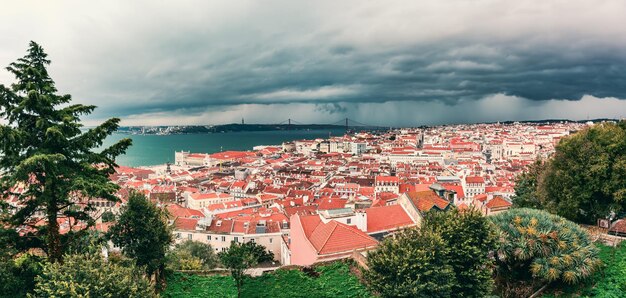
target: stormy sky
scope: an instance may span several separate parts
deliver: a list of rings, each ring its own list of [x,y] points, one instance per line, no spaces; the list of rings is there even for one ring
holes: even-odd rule
[[[289,118],[305,123],[331,123],[347,117],[363,123],[379,125],[411,125],[556,118],[580,119],[605,117],[626,118],[626,0],[553,1],[436,0],[428,1],[167,1],[15,1],[3,3],[0,12],[0,65],[5,66],[24,54],[30,39],[40,43],[53,62],[49,69],[61,92],[72,94],[76,102],[98,105],[98,110],[85,119],[88,125],[110,117],[121,117],[124,125],[213,124],[236,122],[277,123]],[[1,70],[0,83],[7,85],[14,80],[9,72]]]

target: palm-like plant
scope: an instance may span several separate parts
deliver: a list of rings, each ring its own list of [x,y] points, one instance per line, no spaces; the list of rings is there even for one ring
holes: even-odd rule
[[[500,245],[496,255],[496,262],[498,266],[497,279],[501,289],[527,288],[529,292],[539,284],[557,283],[574,284],[590,276],[600,265],[597,248],[591,243],[586,231],[574,223],[563,218],[540,210],[520,208],[496,215],[490,218],[499,229],[499,239]]]

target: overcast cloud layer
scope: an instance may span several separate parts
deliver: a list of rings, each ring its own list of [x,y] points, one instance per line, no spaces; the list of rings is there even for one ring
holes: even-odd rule
[[[58,1],[53,2],[17,1],[3,4],[0,13],[0,65],[5,66],[24,54],[29,39],[42,44],[53,62],[51,72],[61,92],[72,94],[77,102],[99,105],[99,109],[86,121],[93,123],[112,116],[121,117],[125,124],[209,124],[237,122],[243,117],[249,122],[277,123],[289,118],[302,122],[330,123],[348,117],[364,123],[383,125],[410,125],[555,118],[580,119],[602,117],[620,118],[626,116],[626,46],[626,1],[486,1],[434,1],[175,1],[166,5],[145,1]],[[0,83],[7,84],[14,80],[7,71],[0,71]]]

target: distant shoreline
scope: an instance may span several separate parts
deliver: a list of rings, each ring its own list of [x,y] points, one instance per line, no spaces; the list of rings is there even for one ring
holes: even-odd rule
[[[389,128],[403,128],[401,127],[361,126],[348,126],[332,124],[243,124],[231,123],[233,124],[211,125],[199,125],[147,126],[122,126],[115,132],[123,134],[146,135],[163,135],[186,134],[207,134],[218,133],[268,131],[294,131],[323,130],[327,129],[334,130],[385,130]],[[527,124],[548,124],[564,122],[573,123],[597,122],[610,121],[619,121],[619,119],[599,118],[597,119],[580,120],[558,119],[530,120],[518,121],[501,121],[474,123],[453,123],[438,125],[425,125],[406,128],[423,128],[454,125],[491,124],[497,123],[506,124],[522,123]]]

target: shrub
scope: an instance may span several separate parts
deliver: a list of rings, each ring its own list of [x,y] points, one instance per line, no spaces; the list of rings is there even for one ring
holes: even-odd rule
[[[499,290],[503,296],[528,296],[543,285],[560,283],[569,284],[575,284],[589,277],[600,265],[597,248],[592,244],[585,230],[574,223],[563,218],[540,210],[521,208],[491,216],[491,221],[499,228],[499,248],[496,252],[497,275],[496,282]]]

